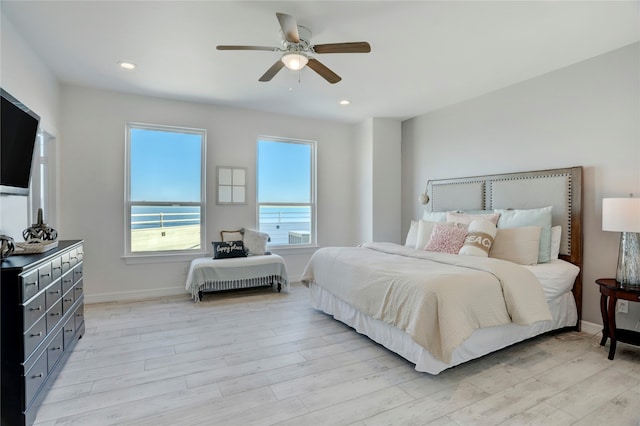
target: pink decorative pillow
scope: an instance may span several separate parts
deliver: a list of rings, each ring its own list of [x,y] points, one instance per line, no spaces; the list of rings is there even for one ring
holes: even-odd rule
[[[427,251],[441,252],[446,253],[457,254],[464,243],[465,238],[467,234],[467,228],[452,227],[445,224],[436,224],[433,228],[430,240],[428,244],[423,248]]]

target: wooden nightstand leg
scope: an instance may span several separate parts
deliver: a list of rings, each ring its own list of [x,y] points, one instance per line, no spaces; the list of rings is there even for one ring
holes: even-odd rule
[[[600,306],[603,325],[602,338],[599,346],[604,346],[609,336],[608,329],[608,324],[607,301],[607,297],[605,294],[601,294]]]
[[[614,296],[610,296],[608,306],[608,332],[610,339],[610,349],[608,359],[613,360],[615,355],[616,345],[617,341],[616,340],[615,331],[616,333],[615,311],[617,298]]]

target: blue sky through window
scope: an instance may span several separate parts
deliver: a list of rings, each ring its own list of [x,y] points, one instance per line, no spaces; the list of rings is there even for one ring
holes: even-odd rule
[[[311,203],[311,152],[312,146],[308,144],[258,140],[258,159],[259,163],[258,170],[258,203],[276,202],[285,203]]]
[[[132,128],[130,132],[130,169],[131,201],[158,201],[199,202],[201,197],[201,144],[204,143],[200,134],[195,134]]]

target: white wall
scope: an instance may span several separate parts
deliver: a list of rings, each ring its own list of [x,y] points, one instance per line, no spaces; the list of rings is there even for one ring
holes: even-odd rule
[[[379,118],[369,118],[358,125],[355,140],[357,145],[356,154],[353,165],[356,173],[356,197],[358,242],[377,241],[400,242],[401,238],[401,160],[400,156],[401,152],[400,144],[401,140],[401,122],[395,119]]]
[[[402,128],[403,201],[402,228],[406,233],[411,219],[422,217],[422,207],[417,201],[418,195],[424,191],[427,180],[431,179],[576,166],[584,166],[584,257],[583,280],[583,320],[594,323],[601,323],[598,288],[594,280],[601,277],[615,277],[618,249],[619,234],[601,231],[601,201],[603,197],[617,197],[640,194],[640,42],[454,106],[405,121]],[[619,319],[620,324],[635,327],[640,317],[639,306],[630,306],[630,314]]]
[[[354,126],[311,119],[304,119],[195,103],[173,101],[63,85],[62,98],[62,127],[65,138],[61,151],[61,197],[58,203],[64,206],[60,219],[61,239],[85,239],[85,293],[88,301],[125,299],[183,292],[188,261],[150,264],[128,264],[121,258],[124,248],[124,181],[125,123],[129,121],[207,129],[207,242],[218,240],[219,230],[256,226],[255,185],[256,141],[259,134],[317,141],[318,245],[354,245],[356,233],[352,222],[354,203],[353,147]],[[215,167],[220,165],[248,167],[248,205],[234,206],[215,205]],[[280,252],[285,258],[291,278],[299,277],[311,251]]]
[[[17,31],[11,22],[6,19],[4,15],[0,14],[0,86],[41,116],[40,127],[52,136],[58,136],[59,120],[59,84],[47,67],[34,53]],[[0,234],[8,235],[18,241],[22,241],[21,231],[30,225],[28,197],[0,195]],[[55,223],[48,221],[49,226],[56,227]]]

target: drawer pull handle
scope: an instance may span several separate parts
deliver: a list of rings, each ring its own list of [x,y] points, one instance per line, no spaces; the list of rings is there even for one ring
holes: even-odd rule
[[[54,270],[59,269],[61,269],[61,267],[54,266],[53,268]]]
[[[77,288],[74,290],[79,291],[83,290],[83,287],[75,287]]]
[[[56,313],[52,313],[49,315],[54,316],[59,316],[60,314],[60,312],[54,312]]]
[[[65,329],[65,332],[70,333],[68,332],[72,332],[75,330],[73,329]]]
[[[26,283],[25,286],[28,286],[37,285],[37,282],[32,282],[34,283]]]
[[[66,284],[69,283],[72,283],[72,280],[70,279],[66,279],[62,281]]]
[[[33,334],[35,333],[30,334],[30,337],[38,337],[42,336],[42,332],[38,332],[40,333],[37,333]]]
[[[48,274],[41,274],[40,277],[46,277],[50,276],[50,273],[46,273]]]
[[[54,294],[59,294],[60,292],[60,290],[54,290],[56,291],[52,291],[49,293]]]
[[[70,261],[63,261],[62,264],[70,264]]]
[[[35,308],[30,308],[30,311],[39,311],[41,310],[41,306],[39,306]]]
[[[71,257],[71,259],[77,260],[77,257]]]
[[[43,376],[43,374],[41,373],[37,374],[34,375],[30,377],[33,379],[40,378],[44,377]]]
[[[64,302],[71,302],[75,299],[69,298],[71,299],[64,299]]]
[[[50,349],[53,351],[60,350],[61,350],[61,347],[54,347]]]

